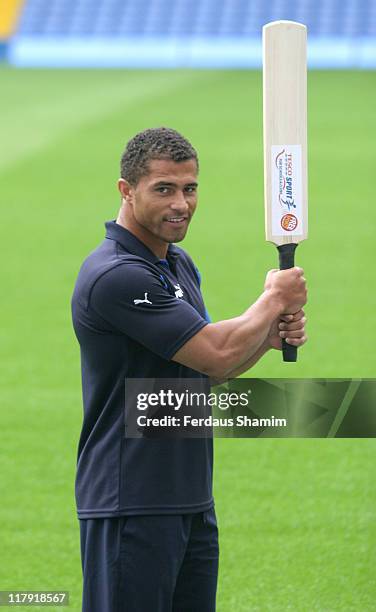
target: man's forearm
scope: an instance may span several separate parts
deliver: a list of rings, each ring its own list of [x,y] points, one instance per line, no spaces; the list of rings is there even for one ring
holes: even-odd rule
[[[271,270],[266,277],[265,290],[255,303],[242,315],[231,319],[208,324],[190,339],[173,355],[172,359],[186,366],[215,378],[226,378],[233,372],[244,371],[247,363],[255,357],[257,360],[256,354],[266,340],[271,330],[273,323],[279,320],[284,313],[297,313],[306,302],[307,294],[302,270],[297,267],[290,270]]]
[[[222,384],[228,380],[228,379],[232,379],[237,377],[251,368],[260,360],[267,351],[271,348],[267,340],[264,341],[264,342],[250,358],[239,367],[229,372],[225,378],[219,379],[211,378],[210,382],[212,386]]]
[[[232,319],[219,322],[211,325],[212,329],[211,333],[217,349],[222,356],[223,362],[223,374],[226,378],[235,376],[252,366],[266,351],[265,343],[272,323],[282,312],[282,308],[275,296],[272,292],[265,291],[255,303],[242,315]]]
[[[271,348],[266,339],[263,343],[249,359],[237,368],[228,373],[228,378],[235,378],[241,374],[245,372],[254,366],[261,358]]]

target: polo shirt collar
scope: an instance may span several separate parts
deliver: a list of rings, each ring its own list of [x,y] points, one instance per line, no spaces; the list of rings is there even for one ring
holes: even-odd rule
[[[149,248],[132,233],[121,225],[117,224],[115,220],[105,223],[106,231],[106,238],[114,240],[120,244],[124,249],[133,254],[141,257],[152,263],[156,264],[161,261]],[[176,260],[179,256],[178,250],[176,248],[173,244],[169,244],[167,254],[167,259],[170,264],[175,267]]]

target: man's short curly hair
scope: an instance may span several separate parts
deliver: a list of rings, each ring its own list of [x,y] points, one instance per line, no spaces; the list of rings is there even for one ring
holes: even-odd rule
[[[136,185],[142,176],[148,175],[149,169],[149,161],[157,159],[162,159],[171,160],[175,162],[181,162],[193,159],[196,161],[198,172],[198,156],[196,151],[187,139],[186,139],[178,132],[170,128],[164,127],[158,128],[149,128],[135,135],[128,143],[121,159],[121,177],[126,180],[132,185]]]

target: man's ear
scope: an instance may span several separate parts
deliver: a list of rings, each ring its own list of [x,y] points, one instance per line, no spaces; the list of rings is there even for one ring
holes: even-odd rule
[[[118,181],[118,188],[121,195],[124,200],[129,201],[132,199],[133,195],[133,189],[129,182],[122,178],[121,177]]]

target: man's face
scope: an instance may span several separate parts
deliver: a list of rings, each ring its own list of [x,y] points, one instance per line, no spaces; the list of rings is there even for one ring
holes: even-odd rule
[[[129,194],[129,200],[132,207],[134,219],[139,226],[148,231],[155,237],[167,243],[178,242],[184,238],[197,204],[197,162],[193,159],[177,163],[170,160],[152,160],[149,164],[149,173],[141,178],[136,187],[131,188]]]

